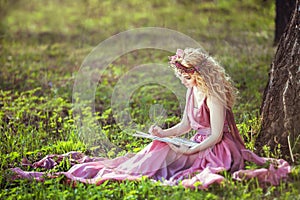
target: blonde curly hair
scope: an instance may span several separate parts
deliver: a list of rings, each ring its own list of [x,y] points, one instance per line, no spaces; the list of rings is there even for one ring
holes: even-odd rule
[[[180,63],[188,68],[194,68],[196,69],[192,74],[181,71],[175,70],[183,75],[187,74],[195,78],[197,87],[207,96],[210,95],[217,97],[226,108],[231,109],[234,104],[236,99],[237,89],[234,87],[230,77],[226,74],[224,68],[211,57],[209,56],[200,49],[186,48],[184,51],[182,61]]]

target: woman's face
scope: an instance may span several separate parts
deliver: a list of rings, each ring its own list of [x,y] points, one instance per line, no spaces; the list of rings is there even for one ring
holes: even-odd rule
[[[182,84],[186,87],[189,88],[193,88],[191,87],[196,86],[196,81],[194,77],[195,76],[192,76],[188,74],[183,74],[176,72],[175,75],[180,79]]]

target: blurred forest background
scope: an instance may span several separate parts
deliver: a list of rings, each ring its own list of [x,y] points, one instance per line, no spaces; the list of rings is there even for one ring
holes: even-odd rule
[[[239,91],[239,98],[234,108],[234,112],[239,129],[249,148],[254,151],[255,140],[260,128],[260,109],[263,92],[268,80],[268,72],[276,50],[274,45],[275,21],[275,2],[271,0],[176,0],[166,1],[152,0],[148,1],[130,0],[123,1],[109,0],[53,0],[49,1],[31,0],[13,1],[0,0],[0,35],[0,118],[1,162],[0,173],[1,199],[46,199],[50,198],[59,199],[95,199],[99,198],[118,199],[167,199],[171,196],[178,200],[182,198],[191,199],[252,199],[256,198],[273,199],[300,199],[299,190],[299,167],[295,167],[289,181],[278,187],[270,186],[262,189],[255,180],[244,183],[238,183],[231,180],[226,184],[215,186],[204,192],[186,189],[179,186],[169,187],[160,186],[146,179],[139,182],[126,182],[122,183],[108,182],[100,186],[78,184],[76,189],[61,183],[64,179],[48,180],[44,183],[34,183],[23,180],[10,181],[11,174],[7,169],[13,167],[21,167],[28,170],[32,169],[21,165],[22,158],[34,161],[48,154],[80,151],[97,156],[115,157],[130,152],[137,152],[151,141],[131,137],[126,130],[121,130],[115,122],[111,108],[111,97],[115,84],[126,72],[129,66],[150,62],[167,62],[168,53],[155,50],[141,50],[132,52],[116,60],[108,69],[97,86],[95,104],[97,124],[91,118],[91,126],[96,127],[100,124],[102,131],[114,145],[103,144],[98,137],[92,147],[86,145],[80,140],[72,112],[72,91],[75,78],[85,57],[102,41],[120,32],[136,28],[149,27],[160,27],[172,29],[187,35],[198,42],[221,63],[232,78]],[[178,122],[181,116],[179,105],[172,92],[158,85],[148,85],[137,90],[132,97],[130,111],[135,121],[143,129],[147,129],[150,122],[149,109],[152,104],[162,104],[167,110],[167,118],[162,125],[167,128]],[[281,157],[280,147],[270,153],[268,146],[264,146],[264,156]],[[67,160],[51,171],[67,170],[70,166]]]

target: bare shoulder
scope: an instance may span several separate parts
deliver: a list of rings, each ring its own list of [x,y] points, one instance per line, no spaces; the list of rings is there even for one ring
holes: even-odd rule
[[[210,96],[207,96],[207,105],[208,107],[217,106],[222,106],[222,102],[216,97],[212,95],[208,95]]]

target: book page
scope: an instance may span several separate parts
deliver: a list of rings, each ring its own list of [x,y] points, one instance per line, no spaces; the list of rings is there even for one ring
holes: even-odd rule
[[[132,134],[133,136],[147,138],[152,140],[156,140],[168,143],[171,143],[178,147],[182,145],[184,145],[190,148],[198,144],[198,143],[184,138],[174,137],[160,137],[154,136],[150,134],[145,133],[138,131],[136,131],[136,134]]]

